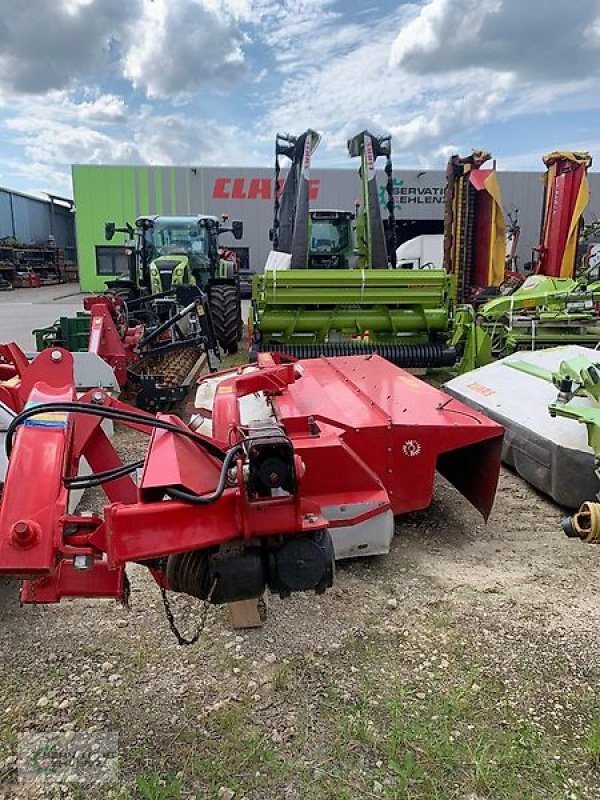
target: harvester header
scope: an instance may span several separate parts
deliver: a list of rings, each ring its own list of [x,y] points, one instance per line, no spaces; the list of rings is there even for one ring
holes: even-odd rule
[[[471,302],[480,290],[500,286],[504,279],[506,234],[500,187],[498,182],[495,165],[489,169],[482,168],[492,157],[488,152],[476,150],[468,157],[452,156],[448,163],[446,177],[445,208],[444,269],[455,278],[457,303]]]
[[[556,151],[543,156],[543,161],[547,169],[544,192],[544,206],[540,238],[540,245],[535,252],[537,259],[535,273],[555,278],[574,278],[578,243],[583,223],[583,214],[589,201],[589,189],[587,173],[592,163],[591,155],[586,152],[560,152]]]

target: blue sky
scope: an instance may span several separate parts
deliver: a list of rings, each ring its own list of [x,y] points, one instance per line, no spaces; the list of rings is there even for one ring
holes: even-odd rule
[[[491,151],[501,169],[542,169],[541,156],[552,149],[588,149],[600,159],[600,94],[597,90],[600,67],[600,0],[417,0],[413,2],[330,0],[30,0],[26,3],[0,0],[0,184],[24,191],[70,194],[70,163],[124,163],[246,165],[271,165],[275,131],[298,133],[311,126],[324,135],[313,165],[345,167],[345,139],[365,127],[393,134],[394,165],[407,168],[442,167],[451,153],[479,148]]]

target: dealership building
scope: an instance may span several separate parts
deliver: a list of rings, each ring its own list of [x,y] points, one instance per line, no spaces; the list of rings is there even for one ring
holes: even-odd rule
[[[109,244],[104,237],[104,223],[111,220],[119,226],[134,222],[137,216],[151,214],[175,215],[228,214],[230,219],[244,221],[244,236],[239,242],[226,233],[222,238],[223,245],[236,250],[242,261],[255,271],[262,271],[270,248],[269,230],[272,226],[274,179],[270,168],[105,166],[74,165],[72,169],[80,282],[83,291],[100,290],[111,276],[125,272],[127,264],[123,234],[118,234]],[[418,235],[443,232],[445,172],[441,170],[420,171],[399,169],[394,171],[395,212],[398,244]],[[498,172],[505,211],[513,215],[517,209],[521,234],[518,251],[519,264],[530,261],[532,248],[538,244],[543,190],[543,170],[539,172]],[[311,174],[311,208],[353,210],[360,194],[360,185],[356,169],[312,169]],[[600,174],[590,173],[591,200],[586,211],[586,222],[600,218]],[[386,215],[385,173],[378,173],[382,211]]]

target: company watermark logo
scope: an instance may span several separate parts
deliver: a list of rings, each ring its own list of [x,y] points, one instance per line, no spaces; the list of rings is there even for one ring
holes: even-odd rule
[[[114,783],[118,780],[118,734],[114,732],[33,732],[18,734],[17,775],[19,784],[72,784],[82,786],[96,786]]]

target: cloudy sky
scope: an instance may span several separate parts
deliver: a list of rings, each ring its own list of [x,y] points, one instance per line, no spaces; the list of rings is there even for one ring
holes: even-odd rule
[[[428,168],[443,165],[449,154],[479,147],[490,150],[504,169],[540,169],[540,155],[555,148],[592,150],[600,166],[600,0],[332,0],[26,0],[0,0],[0,184],[25,191],[71,194],[70,163],[234,164],[247,165],[271,164],[274,133],[278,130],[298,133],[311,126],[324,134],[314,165],[346,166],[344,139],[365,127],[393,134],[394,163],[399,167]]]

